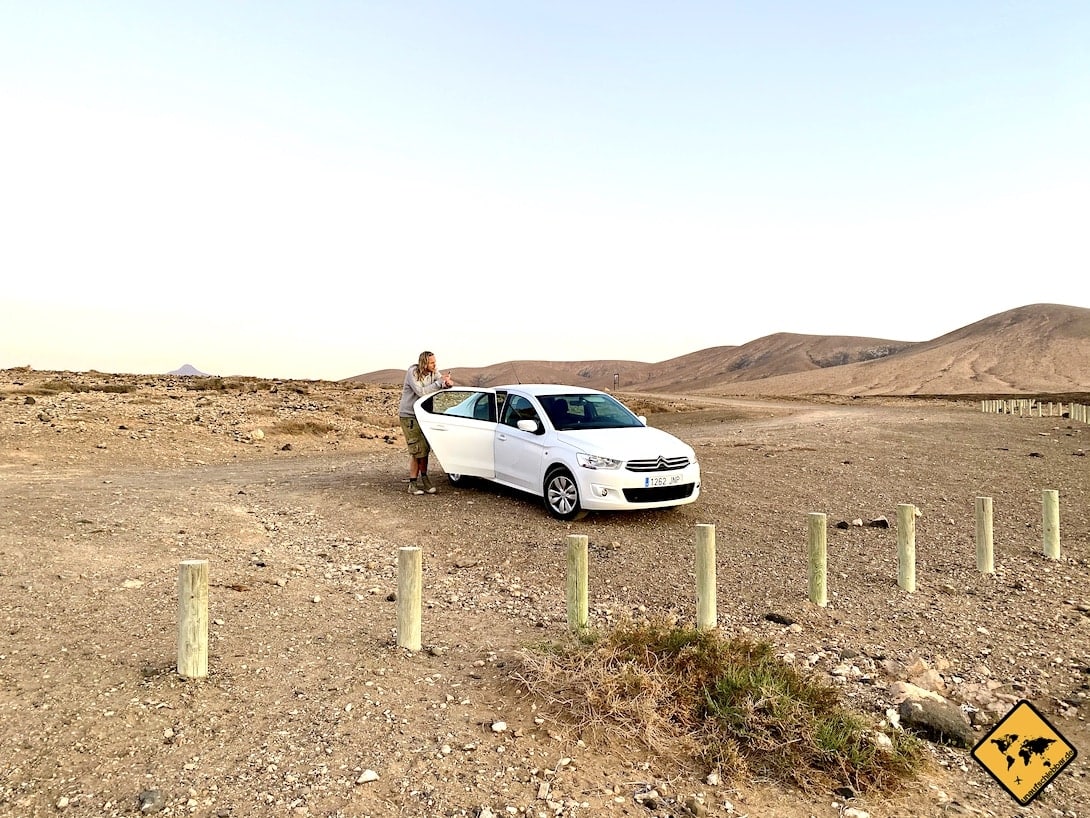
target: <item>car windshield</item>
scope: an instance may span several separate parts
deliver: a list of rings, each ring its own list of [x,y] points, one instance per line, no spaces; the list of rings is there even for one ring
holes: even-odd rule
[[[560,394],[540,396],[539,399],[553,426],[559,431],[639,427],[643,425],[631,411],[611,396],[603,394]]]

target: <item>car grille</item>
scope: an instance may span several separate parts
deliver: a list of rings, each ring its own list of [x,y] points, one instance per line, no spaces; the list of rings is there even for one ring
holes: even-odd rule
[[[633,503],[648,503],[683,499],[691,496],[694,490],[695,484],[690,483],[673,486],[646,488],[634,488],[624,489],[624,494],[627,501]]]
[[[686,468],[690,463],[689,459],[685,456],[665,458],[660,456],[659,458],[631,460],[626,463],[626,469],[633,472],[652,472],[678,470]]]

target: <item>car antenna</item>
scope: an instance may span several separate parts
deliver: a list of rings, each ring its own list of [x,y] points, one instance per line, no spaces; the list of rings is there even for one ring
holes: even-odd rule
[[[516,370],[513,366],[513,373],[517,384],[521,385],[521,381],[517,373],[517,368]]]

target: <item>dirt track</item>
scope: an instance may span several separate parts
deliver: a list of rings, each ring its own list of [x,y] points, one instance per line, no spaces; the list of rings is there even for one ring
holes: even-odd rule
[[[709,815],[836,816],[845,802],[875,817],[961,814],[1086,815],[1090,737],[1085,725],[1090,664],[1090,465],[1085,457],[1090,431],[1060,419],[984,415],[965,405],[914,402],[829,405],[713,402],[667,407],[659,395],[651,420],[693,443],[703,464],[704,494],[697,504],[666,512],[594,515],[574,524],[557,523],[533,500],[488,487],[442,488],[434,498],[404,493],[402,448],[382,439],[394,426],[384,390],[311,384],[309,393],[196,394],[151,383],[131,393],[39,396],[29,405],[13,385],[0,405],[0,604],[5,634],[0,654],[0,815],[138,814],[141,793],[160,791],[162,814],[227,815],[502,815],[646,815],[633,794],[654,782],[666,795],[663,816],[687,795],[702,794]],[[736,783],[708,786],[703,772],[666,765],[641,749],[625,753],[579,744],[508,682],[521,648],[564,635],[563,552],[568,532],[591,537],[592,620],[599,625],[654,612],[693,618],[692,541],[696,523],[716,525],[721,627],[767,640],[823,674],[847,663],[860,671],[843,681],[846,696],[877,717],[889,706],[889,687],[918,659],[941,671],[944,694],[956,701],[969,685],[998,681],[997,693],[1032,700],[1083,753],[1039,799],[1022,811],[962,750],[935,747],[934,775],[892,798],[804,795]],[[918,592],[897,589],[894,529],[829,529],[830,606],[819,610],[805,600],[806,514],[823,510],[831,523],[884,516],[893,521],[900,502],[917,505]],[[188,683],[174,674],[177,564],[188,557],[211,560],[213,622],[209,679]],[[393,646],[396,549],[406,544],[425,550],[424,652],[409,656]],[[984,578],[975,572],[973,502],[980,494],[995,498],[997,574]],[[1057,563],[1041,556],[1041,492],[1045,487],[1060,490],[1063,556]],[[295,416],[327,424],[320,435],[277,433],[275,424]],[[770,622],[769,612],[796,620],[794,629]]]

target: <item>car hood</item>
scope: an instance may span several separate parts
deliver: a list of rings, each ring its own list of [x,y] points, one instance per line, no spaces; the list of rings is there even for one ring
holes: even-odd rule
[[[690,446],[667,432],[651,427],[628,427],[613,429],[597,429],[557,432],[557,439],[564,444],[584,452],[624,460],[643,459],[661,456],[667,457],[686,456],[695,461],[695,453]]]

